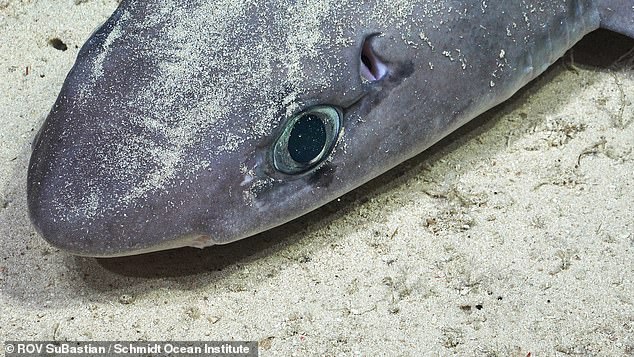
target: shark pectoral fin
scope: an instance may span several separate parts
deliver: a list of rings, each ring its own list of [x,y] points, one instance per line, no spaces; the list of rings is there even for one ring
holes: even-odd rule
[[[634,38],[634,0],[600,0],[598,4],[601,22],[601,27]]]

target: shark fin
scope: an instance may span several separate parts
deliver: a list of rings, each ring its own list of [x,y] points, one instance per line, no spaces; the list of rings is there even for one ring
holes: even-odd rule
[[[599,0],[598,5],[600,17],[600,27],[623,34],[632,38],[634,38],[634,0]]]

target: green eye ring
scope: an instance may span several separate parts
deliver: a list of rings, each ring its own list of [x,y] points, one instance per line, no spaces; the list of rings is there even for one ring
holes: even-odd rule
[[[316,167],[327,158],[336,144],[342,125],[342,111],[334,106],[320,105],[311,107],[293,116],[285,123],[282,131],[273,146],[273,162],[275,169],[285,174],[294,175],[304,173]]]

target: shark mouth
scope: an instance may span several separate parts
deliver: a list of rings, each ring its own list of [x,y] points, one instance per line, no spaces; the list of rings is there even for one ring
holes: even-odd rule
[[[372,35],[364,40],[361,51],[360,56],[360,73],[361,77],[368,81],[373,82],[378,81],[385,77],[388,71],[388,67],[374,52],[371,45],[370,40]]]

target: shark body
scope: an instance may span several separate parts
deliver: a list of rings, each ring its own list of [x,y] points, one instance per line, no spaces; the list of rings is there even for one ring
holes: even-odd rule
[[[151,0],[145,2],[124,0],[114,14],[84,45],[54,105],[35,141],[28,174],[28,203],[32,222],[49,243],[73,254],[92,256],[121,256],[186,246],[204,247],[236,241],[290,221],[350,191],[422,151],[468,121],[505,100],[545,70],[586,34],[602,27],[634,37],[634,1],[615,0],[508,1],[504,0],[369,1],[291,0],[251,2],[232,1]]]

